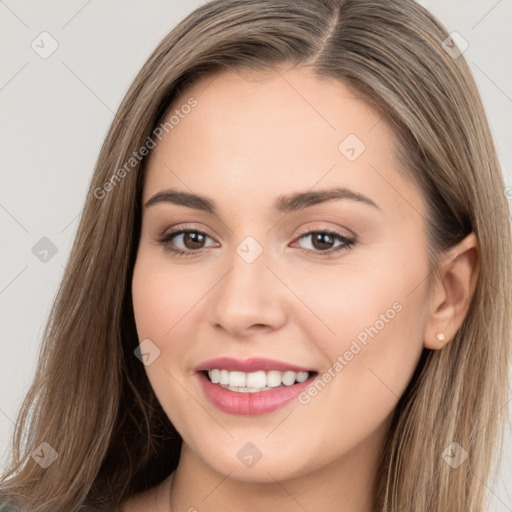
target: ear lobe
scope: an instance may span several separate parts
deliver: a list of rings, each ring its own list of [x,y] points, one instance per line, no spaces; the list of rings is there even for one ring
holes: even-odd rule
[[[455,246],[449,249],[446,256],[440,261],[440,277],[436,282],[434,291],[431,296],[430,313],[425,332],[424,347],[436,350],[441,349],[447,342],[453,338],[465,319],[477,284],[480,267],[480,252],[476,235],[472,232]]]

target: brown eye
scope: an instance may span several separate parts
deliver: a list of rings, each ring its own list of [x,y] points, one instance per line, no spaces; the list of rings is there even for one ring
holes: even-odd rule
[[[198,249],[202,248],[203,244],[204,244],[205,238],[204,234],[197,232],[193,232],[189,231],[183,233],[183,242],[187,249]]]
[[[313,249],[306,249],[307,252],[323,255],[330,255],[337,252],[351,248],[355,244],[355,240],[350,239],[334,231],[326,230],[320,230],[316,231],[312,231],[305,233],[300,236],[299,240],[310,238],[312,243],[311,244]],[[342,242],[337,246],[332,246],[337,241]]]
[[[162,236],[158,241],[163,245],[165,250],[172,253],[180,255],[187,255],[188,252],[192,253],[195,252],[199,253],[203,250],[206,239],[211,237],[197,230],[180,230],[168,233]],[[177,249],[175,239],[179,239],[181,236],[181,243],[184,247],[182,250],[178,245]]]

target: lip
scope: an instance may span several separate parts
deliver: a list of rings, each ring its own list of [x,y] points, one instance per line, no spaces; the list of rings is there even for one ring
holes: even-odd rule
[[[201,372],[206,370],[219,369],[224,369],[230,371],[241,371],[247,373],[259,371],[266,371],[275,370],[284,372],[288,371],[301,372],[313,372],[317,370],[296,365],[281,361],[258,357],[242,360],[229,357],[221,357],[205,361],[195,368],[194,367],[195,372]]]
[[[209,380],[204,371],[200,371],[196,374],[204,394],[211,403],[220,410],[226,413],[238,415],[259,415],[269,413],[285,406],[293,400],[308,387],[317,376],[316,372],[309,377],[306,381],[288,386],[277,387],[270,390],[252,393],[235,392],[223,388]]]

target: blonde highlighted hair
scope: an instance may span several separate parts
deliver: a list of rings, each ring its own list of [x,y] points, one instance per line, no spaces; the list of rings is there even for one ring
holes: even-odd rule
[[[480,245],[480,273],[469,312],[457,334],[442,350],[424,350],[412,379],[397,406],[380,463],[376,511],[383,512],[483,512],[488,479],[502,444],[504,417],[499,414],[507,399],[510,359],[512,286],[512,241],[505,187],[489,126],[475,82],[463,57],[452,58],[441,45],[450,35],[434,16],[412,0],[213,0],[191,13],[159,43],[132,83],[117,112],[99,154],[71,254],[46,327],[36,373],[17,419],[10,462],[0,482],[0,493],[24,509],[39,512],[68,512],[72,510],[114,510],[126,497],[159,484],[178,464],[181,439],[162,409],[134,352],[138,345],[131,300],[131,280],[140,230],[142,181],[146,157],[106,195],[95,194],[151,136],[176,96],[196,80],[224,69],[271,71],[282,65],[307,66],[320,76],[335,78],[356,90],[393,127],[399,171],[417,183],[428,204],[427,227],[431,273],[427,279],[434,280],[441,257],[473,230]],[[454,470],[442,459],[443,450],[454,441],[467,450],[469,460]],[[32,460],[31,451],[45,441],[60,455],[46,470]]]

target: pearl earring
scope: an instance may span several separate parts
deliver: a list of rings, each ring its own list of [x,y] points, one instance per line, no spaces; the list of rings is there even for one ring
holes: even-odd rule
[[[443,333],[439,333],[435,335],[437,336],[435,337],[439,340],[437,341],[444,342],[445,340],[445,335]]]

